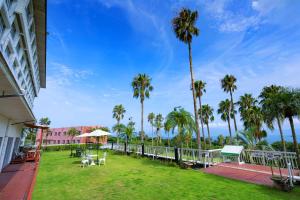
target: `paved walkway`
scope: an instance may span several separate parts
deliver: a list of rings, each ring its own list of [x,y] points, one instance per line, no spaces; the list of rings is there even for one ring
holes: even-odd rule
[[[270,179],[271,175],[271,171],[270,167],[258,165],[246,164],[242,164],[238,165],[237,163],[220,163],[218,165],[204,169],[203,168],[204,172],[221,176],[229,178],[248,182],[262,185],[273,186],[273,181]],[[285,169],[281,171],[283,175],[287,175],[287,170]],[[278,168],[273,170],[275,174],[279,174],[279,172]],[[299,174],[299,171],[295,171],[295,174]]]
[[[24,162],[26,163],[18,164],[12,164],[6,167],[0,174],[0,199],[3,200],[21,200],[26,199],[34,176],[35,168],[35,163],[33,162]]]

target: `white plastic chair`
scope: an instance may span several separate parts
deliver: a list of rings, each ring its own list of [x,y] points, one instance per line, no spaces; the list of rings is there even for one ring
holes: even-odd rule
[[[100,166],[102,162],[104,166],[105,165],[107,153],[105,151],[103,157],[99,159],[99,164]]]
[[[83,155],[81,162],[81,167],[83,167],[84,169],[84,167],[89,165],[89,160],[84,156]]]

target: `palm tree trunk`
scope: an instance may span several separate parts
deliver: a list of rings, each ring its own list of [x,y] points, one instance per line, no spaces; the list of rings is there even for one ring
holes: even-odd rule
[[[167,132],[168,136],[168,147],[170,147],[170,143],[169,132]]]
[[[293,119],[290,115],[290,117],[288,117],[290,123],[293,139],[293,143],[297,158],[298,163],[298,167],[300,164],[300,160],[299,151],[297,139],[295,130],[294,125]]]
[[[117,131],[117,145],[119,145],[119,131]],[[119,124],[120,122],[118,119],[117,124],[119,128]]]
[[[230,89],[231,104],[231,107],[233,112],[233,116],[234,124],[235,131],[237,134],[237,127],[235,115],[234,111],[234,107],[233,98],[232,92]]]
[[[152,126],[152,148],[153,146],[153,124]]]
[[[144,106],[143,101],[141,101],[141,143],[144,143],[144,133],[143,124],[143,120]]]
[[[199,93],[199,99],[198,97],[199,101],[199,104],[200,108],[199,106],[200,115],[200,119],[202,132],[203,140],[203,148],[206,149],[206,142],[205,138],[204,127],[202,115],[202,106],[201,97]]]
[[[283,149],[286,153],[286,146],[285,141],[283,135],[282,126],[281,128],[281,123],[278,117],[276,117],[279,130],[282,144],[283,148]]]
[[[209,143],[209,149],[211,146],[211,140],[210,133],[209,124],[207,122],[206,126],[207,124],[207,130]]]
[[[190,71],[191,81],[192,89],[193,99],[194,109],[195,121],[196,125],[197,137],[198,149],[201,150],[201,144],[200,133],[198,117],[197,109],[196,98],[194,86],[194,79],[192,63],[192,55],[191,44],[189,41],[188,45],[189,57]],[[199,152],[199,158],[201,157],[200,150]]]
[[[227,119],[229,131],[230,137],[230,142],[232,145],[232,138],[231,127],[230,122],[230,118],[228,115]]]

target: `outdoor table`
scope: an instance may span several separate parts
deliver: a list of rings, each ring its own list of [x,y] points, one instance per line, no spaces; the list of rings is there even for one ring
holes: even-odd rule
[[[97,155],[93,154],[88,154],[87,156],[89,161],[91,162],[90,165],[94,166],[92,165],[96,165],[93,159],[93,157],[97,157]]]

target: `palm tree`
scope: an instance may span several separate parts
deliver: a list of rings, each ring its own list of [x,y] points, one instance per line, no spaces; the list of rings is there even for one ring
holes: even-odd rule
[[[164,124],[164,129],[168,136],[168,147],[170,147],[170,141],[169,132],[170,132],[172,127],[171,126],[170,122],[166,120]]]
[[[294,124],[294,117],[299,117],[300,111],[300,89],[296,89],[284,88],[276,95],[275,102],[278,106],[278,110],[280,114],[281,113],[284,118],[287,118],[290,124],[293,139],[293,143],[295,151],[297,156],[298,163],[300,166],[300,158],[298,145]]]
[[[229,132],[230,137],[230,141],[232,144],[232,136],[230,123],[231,109],[231,103],[229,99],[224,100],[226,101],[221,101],[219,104],[218,114],[221,114],[221,119],[226,122],[227,120]]]
[[[202,106],[202,121],[206,124],[207,128],[208,137],[209,143],[209,147],[211,147],[211,139],[210,135],[209,122],[215,121],[214,120],[213,111],[214,111],[212,107],[211,107],[207,104]]]
[[[183,146],[183,140],[185,133],[193,132],[195,129],[195,121],[190,113],[186,111],[182,108],[175,108],[173,111],[168,114],[166,118],[166,122],[169,123],[170,126],[173,134],[176,128],[178,135],[181,139],[181,149]]]
[[[151,79],[148,75],[144,74],[138,74],[133,80],[131,84],[133,89],[133,96],[134,98],[138,98],[140,99],[141,107],[141,133],[140,131],[141,137],[141,142],[144,143],[144,134],[143,123],[144,117],[143,119],[144,107],[144,102],[145,98],[149,98],[150,97],[150,93],[153,89],[153,87],[151,84]]]
[[[125,125],[121,123],[117,124],[115,124],[112,128],[113,131],[117,133],[118,133],[117,142],[118,145],[119,143],[119,137],[122,132]]]
[[[74,140],[73,142],[74,137],[80,134],[80,130],[79,132],[77,129],[73,127],[71,128],[67,131],[67,135],[71,137],[71,141],[74,145]],[[70,156],[74,155],[73,154],[72,151],[73,147],[71,144],[71,152]]]
[[[42,125],[49,126],[51,123],[50,119],[47,117],[43,117],[45,118],[41,118],[39,121],[39,124]],[[42,128],[41,138],[42,136],[41,141],[40,145],[41,143],[43,146],[43,141],[44,131]],[[47,145],[48,130],[45,131],[47,131],[46,134],[46,143]]]
[[[270,85],[272,86],[264,87],[259,97],[261,98],[261,99],[260,103],[262,107],[262,111],[264,115],[267,126],[272,130],[274,129],[273,122],[276,121],[279,131],[281,139],[282,146],[284,151],[286,151],[286,147],[285,140],[283,134],[282,127],[282,123],[284,118],[283,114],[278,112],[279,108],[277,103],[276,105],[276,96],[280,93],[283,88],[284,87],[274,85]]]
[[[117,126],[121,123],[120,122],[124,117],[124,115],[126,111],[122,104],[114,106],[113,111],[113,119],[114,117],[117,121],[116,127],[119,127]],[[117,144],[119,144],[119,136],[120,132],[117,131],[120,131],[118,128],[116,129],[114,129],[118,132],[116,132],[117,134]]]
[[[204,81],[200,80],[197,81],[195,81],[194,86],[195,84],[196,97],[198,97],[199,103],[199,110],[198,112],[200,119],[202,131],[202,133],[204,144],[203,142],[204,146],[203,148],[206,149],[205,135],[204,130],[203,120],[202,111],[202,103],[201,98],[204,92],[206,92],[205,86],[206,84]]]
[[[159,142],[160,143],[161,142],[160,129],[163,128],[163,119],[164,121],[162,114],[157,114],[159,115],[156,115],[154,122],[154,126],[156,127],[157,143],[157,147]]]
[[[199,150],[201,149],[200,132],[198,120],[199,120],[198,116],[198,112],[196,101],[196,97],[194,85],[194,77],[192,63],[192,50],[191,45],[193,36],[198,36],[199,34],[199,29],[195,26],[198,16],[198,12],[189,10],[190,9],[183,8],[175,18],[173,18],[172,23],[173,29],[175,34],[178,39],[188,45],[189,59],[189,63],[191,82],[192,91],[194,108],[194,112],[196,125],[197,135],[197,141]]]
[[[130,117],[130,119],[127,125],[128,126],[123,125],[122,130],[122,132],[125,138],[126,144],[127,148],[128,147],[129,141],[132,137],[134,133],[135,129],[135,122],[132,121]]]
[[[153,145],[153,131],[154,133],[153,129],[154,125],[155,114],[152,112],[148,114],[148,121],[150,124],[152,128],[152,147]]]
[[[257,139],[259,141],[263,138],[267,136],[267,134],[265,130],[262,130],[263,123],[264,119],[264,116],[260,107],[256,106],[253,106],[249,109],[248,109],[246,114],[247,118],[247,122],[245,128],[248,129],[252,128],[253,129],[252,133],[254,134],[255,139]]]
[[[228,92],[230,93],[231,105],[231,110],[235,111],[234,106],[233,97],[233,93],[237,88],[236,84],[235,84],[237,80],[236,79],[233,75],[229,75],[227,74],[221,81],[221,86],[224,91],[228,93]],[[237,126],[236,121],[235,114],[236,113],[232,112],[232,116],[233,116],[235,132],[237,133]]]
[[[239,106],[239,110],[241,118],[244,123],[245,129],[251,128],[250,127],[251,125],[249,123],[249,110],[255,106],[256,106],[257,101],[251,94],[245,93],[247,94],[242,95],[237,103]]]
[[[255,135],[254,137],[255,133],[254,135],[255,130],[254,128],[250,128],[243,131],[240,131],[238,134],[238,140],[239,140],[244,144],[250,149],[254,149],[256,145],[255,140]]]

